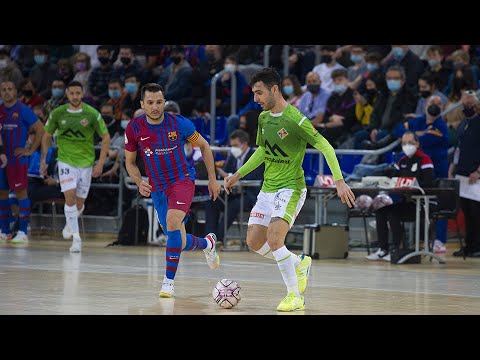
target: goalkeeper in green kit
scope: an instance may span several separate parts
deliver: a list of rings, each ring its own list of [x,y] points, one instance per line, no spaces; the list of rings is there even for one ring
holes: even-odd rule
[[[258,117],[258,130],[256,143],[258,148],[248,161],[234,174],[224,179],[225,192],[230,193],[234,184],[265,161],[264,183],[257,197],[257,201],[250,214],[246,241],[249,248],[267,258],[274,259],[277,263],[287,288],[287,295],[277,307],[278,311],[305,310],[304,295],[312,259],[305,255],[298,256],[289,251],[284,244],[286,235],[297,217],[305,201],[307,190],[302,165],[307,142],[323,153],[332,172],[339,198],[351,208],[354,204],[355,196],[343,179],[340,167],[333,148],[328,142],[312,125],[309,119],[296,108],[285,101],[281,93],[281,78],[277,71],[271,68],[264,68],[253,75],[250,82],[255,100],[264,110]]]

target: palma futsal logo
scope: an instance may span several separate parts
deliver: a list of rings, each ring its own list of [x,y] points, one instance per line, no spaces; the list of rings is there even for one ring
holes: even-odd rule
[[[284,139],[288,134],[288,133],[283,127],[282,129],[277,132],[277,133],[281,139]]]

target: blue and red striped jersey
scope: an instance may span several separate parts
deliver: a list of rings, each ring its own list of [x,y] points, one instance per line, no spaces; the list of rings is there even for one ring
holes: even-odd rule
[[[184,145],[187,140],[191,142],[196,142],[200,135],[196,130],[194,124],[188,119],[182,116],[164,112],[164,119],[161,124],[155,125],[148,123],[145,114],[131,120],[128,124],[125,131],[125,150],[132,152],[138,151],[142,155],[145,165],[146,173],[149,179],[149,184],[152,185],[152,192],[163,191],[177,181],[186,179],[195,180],[195,170],[189,163],[184,152]]]
[[[17,157],[13,154],[16,148],[25,148],[30,126],[34,124],[38,119],[34,112],[26,105],[19,101],[17,101],[12,107],[7,108],[4,104],[0,105],[0,126],[2,139],[8,161],[10,165],[28,164],[30,158],[25,156]]]

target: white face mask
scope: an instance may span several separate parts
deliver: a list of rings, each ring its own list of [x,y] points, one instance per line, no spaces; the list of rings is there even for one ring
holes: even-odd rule
[[[226,64],[224,67],[225,70],[235,71],[235,67],[237,67],[233,64]]]
[[[402,149],[406,156],[411,157],[414,155],[417,149],[417,147],[415,145],[411,144],[405,144],[407,145],[402,145]]]
[[[237,159],[241,156],[243,151],[242,152],[241,148],[232,146],[230,150],[231,154]]]
[[[185,146],[184,147],[184,151],[187,157],[188,157],[192,154],[193,150],[192,148]]]

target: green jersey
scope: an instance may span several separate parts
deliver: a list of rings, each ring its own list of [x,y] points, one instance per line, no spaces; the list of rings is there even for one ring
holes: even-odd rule
[[[83,102],[81,110],[72,110],[68,108],[68,104],[61,105],[52,111],[45,126],[45,131],[52,135],[57,129],[58,160],[75,167],[88,167],[93,165],[95,160],[94,137],[96,131],[100,136],[104,134],[108,133],[104,120],[99,112],[91,106]]]
[[[274,192],[282,188],[295,189],[305,189],[306,185],[302,166],[307,142],[324,153],[336,180],[343,178],[333,149],[326,139],[313,127],[310,120],[295,107],[289,104],[282,113],[273,114],[269,111],[263,111],[259,116],[258,120],[257,145],[265,149],[264,161],[265,165],[264,180],[262,188],[263,192]]]

